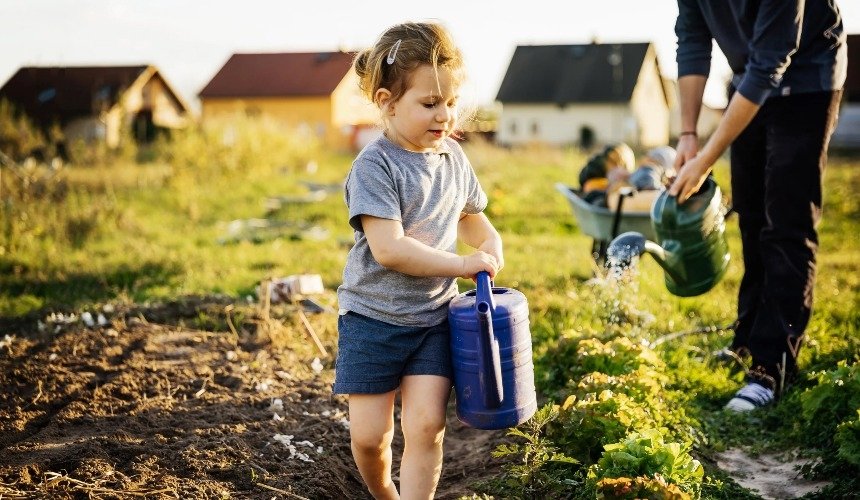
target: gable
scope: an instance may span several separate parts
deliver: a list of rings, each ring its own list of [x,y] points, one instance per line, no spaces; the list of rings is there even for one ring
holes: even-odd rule
[[[298,96],[323,96],[330,95],[351,69],[355,53],[341,52],[320,52],[318,53],[291,53],[233,54],[199,94],[200,98],[223,97],[275,97]]]
[[[145,65],[137,66],[91,67],[24,67],[18,70],[0,90],[0,98],[7,99],[36,122],[45,125],[56,119],[63,121],[82,116],[89,116],[110,108],[117,103],[122,92],[129,88],[150,67]]]
[[[628,102],[631,97],[650,43],[626,43],[622,44],[600,44],[521,46],[516,48],[497,95],[497,100],[501,102],[534,103],[551,103],[562,105],[573,103],[599,103]]]

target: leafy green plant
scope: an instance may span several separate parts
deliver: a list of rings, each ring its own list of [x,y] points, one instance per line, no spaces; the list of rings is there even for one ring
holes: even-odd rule
[[[506,471],[504,480],[506,492],[524,496],[536,492],[547,492],[568,490],[577,483],[571,479],[579,468],[577,460],[560,451],[545,435],[545,427],[559,417],[559,406],[552,404],[547,404],[538,410],[528,422],[519,428],[512,428],[507,435],[522,439],[522,443],[502,444],[492,453],[495,458],[517,457],[519,461],[510,465]]]
[[[609,444],[604,447],[605,451],[597,463],[589,468],[587,476],[589,483],[596,485],[601,478],[635,477],[664,478],[667,482],[678,485],[681,489],[696,497],[700,495],[704,472],[701,464],[690,456],[687,448],[678,443],[666,443],[662,433],[656,429],[648,429],[641,432],[631,434],[620,442]]]
[[[644,343],[621,336],[604,340],[595,337],[583,338],[565,338],[549,353],[546,362],[548,366],[544,374],[544,381],[547,391],[551,391],[560,398],[566,397],[565,393],[578,384],[580,378],[593,373],[600,373],[610,376],[620,376],[632,373],[644,366],[653,369],[652,375],[665,367],[657,354]]]
[[[626,337],[618,337],[604,342],[596,338],[583,339],[579,344],[574,362],[576,363],[578,373],[599,372],[611,375],[620,375],[632,372],[642,365],[658,368],[663,368],[663,363],[652,349],[642,342],[636,342]]]
[[[548,428],[548,436],[566,452],[577,458],[591,463],[599,457],[604,445],[621,440],[632,431],[642,431],[659,425],[657,413],[650,407],[638,402],[625,394],[605,390],[598,393],[590,393],[584,399],[578,400],[574,397],[570,397],[561,408],[559,418]]]
[[[587,393],[599,393],[606,390],[624,394],[638,401],[643,402],[652,396],[660,394],[669,381],[669,377],[665,373],[655,370],[652,366],[642,365],[628,373],[619,375],[611,375],[601,372],[593,372],[585,375],[574,385],[568,386],[568,391],[582,399]]]
[[[834,439],[838,447],[838,456],[847,462],[859,468],[860,468],[860,408],[857,411],[857,418],[845,421],[838,425]]]
[[[855,412],[860,406],[860,362],[854,362],[849,365],[846,360],[840,360],[834,370],[824,371],[813,375],[818,381],[817,385],[806,390],[800,395],[802,414],[805,424],[803,433],[811,445],[820,446],[832,442],[837,427],[840,423],[853,417]]]
[[[692,497],[676,485],[666,482],[663,477],[658,474],[653,478],[643,477],[630,478],[626,477],[614,478],[603,478],[596,483],[596,495],[597,499],[614,500],[637,500],[641,499],[648,500],[685,500]]]

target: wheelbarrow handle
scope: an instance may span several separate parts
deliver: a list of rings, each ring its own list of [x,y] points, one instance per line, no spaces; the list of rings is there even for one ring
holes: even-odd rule
[[[614,214],[611,235],[612,240],[617,236],[618,236],[624,199],[633,195],[636,191],[631,188],[626,187],[619,189],[618,196],[618,203]]]

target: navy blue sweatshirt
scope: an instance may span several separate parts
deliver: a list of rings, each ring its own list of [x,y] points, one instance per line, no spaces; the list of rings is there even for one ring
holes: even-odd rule
[[[841,15],[834,0],[678,0],[679,12],[675,28],[678,40],[677,55],[678,77],[689,75],[709,75],[713,39],[725,55],[734,75],[732,82],[739,93],[754,103],[763,104],[770,96],[842,89],[847,67],[847,50]]]

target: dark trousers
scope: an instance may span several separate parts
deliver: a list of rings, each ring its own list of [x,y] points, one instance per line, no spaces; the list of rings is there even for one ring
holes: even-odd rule
[[[744,273],[738,295],[738,319],[732,348],[736,350],[747,348],[751,354],[754,373],[765,376],[772,388],[782,390],[782,379],[791,380],[797,369],[796,360],[812,308],[818,241],[816,227],[821,217],[822,197],[822,176],[827,158],[827,148],[837,117],[841,91],[774,97],[768,99],[750,124],[731,146],[731,180],[733,205],[738,215],[743,249]]]

